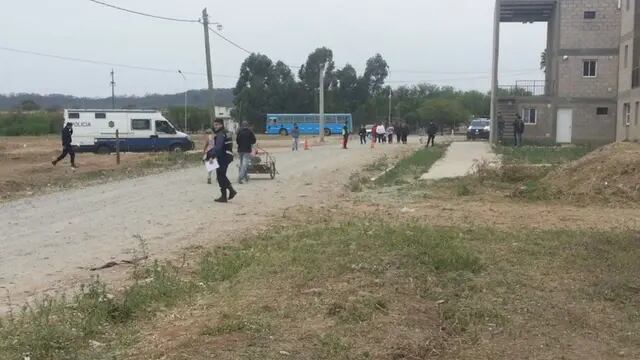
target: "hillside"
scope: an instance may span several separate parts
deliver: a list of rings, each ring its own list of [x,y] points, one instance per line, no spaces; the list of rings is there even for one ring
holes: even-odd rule
[[[38,104],[42,109],[61,108],[111,108],[111,98],[80,98],[72,96],[59,94],[50,94],[46,95],[34,94],[14,94],[0,95],[0,110],[10,110],[19,107],[22,102],[27,100],[31,100]],[[182,106],[184,103],[184,93],[179,93],[175,94],[151,94],[143,96],[116,97],[116,103],[117,107],[139,108],[165,108],[171,106]],[[229,107],[233,105],[233,89],[216,89],[216,104],[219,106],[225,106]],[[193,106],[206,107],[207,103],[206,90],[189,90],[189,104]]]

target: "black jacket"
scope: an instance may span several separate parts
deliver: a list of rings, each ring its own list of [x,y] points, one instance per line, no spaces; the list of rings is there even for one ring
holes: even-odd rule
[[[525,125],[523,121],[518,119],[516,119],[513,124],[514,132],[518,134],[523,134],[525,130]]]
[[[232,138],[229,137],[227,132],[224,128],[215,133],[213,153],[221,166],[228,165],[233,161],[233,143]]]
[[[359,131],[359,135],[363,137],[365,137],[367,134],[366,128],[361,128]]]
[[[256,144],[256,138],[254,134],[250,129],[246,128],[242,128],[238,133],[236,138],[236,142],[238,146],[238,153],[252,153],[252,145]]]
[[[67,146],[71,145],[72,141],[72,139],[73,129],[69,127],[65,126],[62,130],[61,136],[62,140],[62,144],[63,146]]]
[[[428,126],[427,133],[430,136],[434,136],[437,134],[438,130],[438,126],[434,123],[433,123]]]

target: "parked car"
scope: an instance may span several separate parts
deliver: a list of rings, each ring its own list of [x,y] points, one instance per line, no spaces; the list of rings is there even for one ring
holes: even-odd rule
[[[486,139],[488,140],[490,138],[491,126],[491,121],[488,119],[473,119],[467,129],[467,140]]]

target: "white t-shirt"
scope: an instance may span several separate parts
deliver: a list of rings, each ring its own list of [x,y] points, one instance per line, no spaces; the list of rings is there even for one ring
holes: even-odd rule
[[[382,135],[386,133],[385,127],[383,125],[379,125],[376,130],[376,133],[380,135]]]

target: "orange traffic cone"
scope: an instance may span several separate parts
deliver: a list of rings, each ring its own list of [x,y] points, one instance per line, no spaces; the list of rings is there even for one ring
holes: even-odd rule
[[[307,138],[305,138],[304,143],[304,150],[309,150],[311,149]]]

